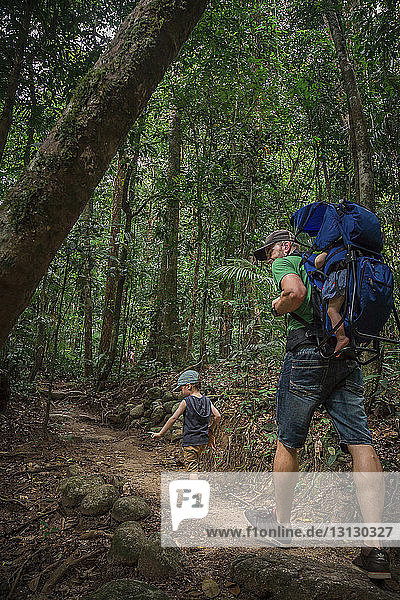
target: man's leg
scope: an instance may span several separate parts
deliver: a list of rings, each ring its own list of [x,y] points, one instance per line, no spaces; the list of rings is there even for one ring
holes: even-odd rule
[[[293,500],[294,491],[298,478],[299,463],[298,458],[298,449],[287,447],[278,440],[273,466],[276,504],[276,512],[279,523],[286,524],[290,522],[290,518]]]
[[[353,470],[357,496],[364,522],[367,523],[376,522],[381,522],[384,504],[385,490],[384,480],[381,463],[374,449],[371,445],[347,445],[353,460]],[[379,540],[374,538],[365,540],[365,544],[369,547],[381,547]]]

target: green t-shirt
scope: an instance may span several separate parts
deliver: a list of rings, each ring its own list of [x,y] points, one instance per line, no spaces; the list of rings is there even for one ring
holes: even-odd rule
[[[300,266],[301,256],[294,255],[290,255],[285,257],[275,259],[272,265],[272,276],[279,290],[281,290],[280,282],[286,274],[296,274],[301,278],[307,290],[307,294],[301,306],[294,312],[306,321],[311,323],[313,319],[313,312],[311,300],[311,286],[308,280],[304,266]],[[296,320],[289,314],[287,316],[287,325],[288,331],[299,329],[305,326]]]

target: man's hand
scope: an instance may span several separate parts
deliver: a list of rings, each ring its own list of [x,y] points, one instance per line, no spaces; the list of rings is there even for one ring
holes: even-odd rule
[[[157,432],[150,432],[151,437],[154,438],[160,438],[162,437],[160,433],[161,432],[155,433]]]
[[[278,316],[282,316],[279,312],[276,307],[276,305],[281,298],[279,297],[273,300],[271,304],[272,308],[272,312],[273,316],[278,317]]]

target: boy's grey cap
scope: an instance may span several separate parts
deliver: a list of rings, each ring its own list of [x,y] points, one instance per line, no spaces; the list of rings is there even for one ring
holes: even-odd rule
[[[255,259],[262,261],[268,258],[266,253],[269,248],[273,246],[277,243],[287,241],[294,242],[295,238],[294,234],[288,230],[276,230],[267,236],[264,246],[258,249],[254,253]]]
[[[175,387],[173,391],[179,391],[182,385],[198,383],[199,379],[199,373],[193,370],[187,370],[180,375],[178,379],[176,389]]]

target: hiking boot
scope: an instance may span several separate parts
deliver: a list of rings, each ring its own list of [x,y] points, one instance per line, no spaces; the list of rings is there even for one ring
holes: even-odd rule
[[[265,509],[246,509],[244,512],[244,516],[251,525],[259,531],[263,530],[262,535],[258,534],[261,539],[269,539],[276,545],[286,547],[290,546],[292,541],[292,535],[284,525],[278,522],[276,514],[276,509]]]
[[[390,564],[390,560],[388,552],[386,550],[379,548],[372,548],[368,554],[363,550],[361,550],[360,554],[352,561],[355,566],[366,572],[371,579],[391,579]]]

